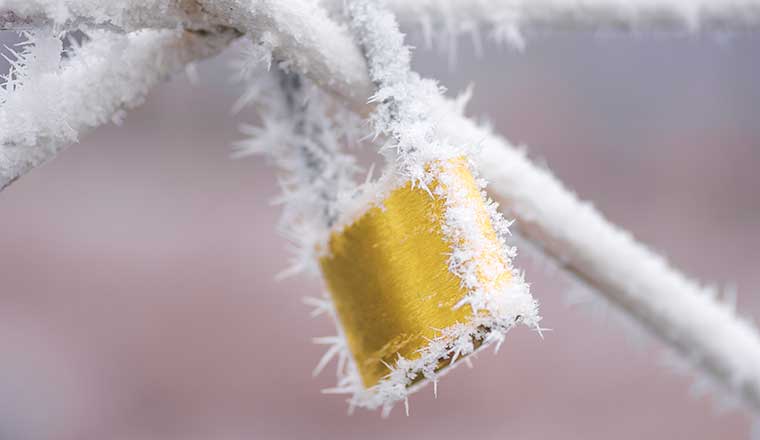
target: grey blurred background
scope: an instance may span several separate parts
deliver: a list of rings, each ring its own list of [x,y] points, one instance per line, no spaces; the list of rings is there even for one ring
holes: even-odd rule
[[[748,437],[752,420],[738,411],[722,411],[717,398],[694,392],[693,381],[663,365],[663,347],[650,341],[636,342],[614,316],[595,312],[595,304],[567,304],[568,283],[535,260],[520,258],[551,332],[543,340],[527,329],[514,330],[499,355],[482,354],[471,371],[462,367],[440,384],[437,401],[427,389],[412,397],[410,418],[398,407],[387,421],[365,410],[348,417],[343,398],[319,394],[335,382],[330,369],[314,380],[310,375],[324,348],[311,344],[311,337],[332,334],[331,324],[322,318],[311,319],[301,297],[320,294],[320,281],[301,277],[277,282],[273,276],[287,265],[286,243],[274,230],[279,209],[270,204],[277,191],[272,169],[261,159],[230,160],[231,143],[239,139],[237,124],[254,120],[252,115],[230,116],[230,108],[240,90],[229,81],[229,54],[199,65],[201,83],[193,86],[183,75],[156,89],[141,109],[131,112],[122,126],[103,126],[51,162],[0,193],[0,440],[14,440],[366,438],[464,439],[742,439]],[[471,44],[461,41],[456,69],[449,69],[446,54],[419,48],[414,63],[423,74],[439,78],[453,95],[474,82],[476,86],[469,114],[486,116],[508,139],[529,145],[532,157],[542,161],[579,194],[694,277],[738,289],[741,314],[760,319],[760,233],[760,120],[760,34],[725,36],[616,36],[573,33],[531,38],[525,53],[487,44],[483,58],[474,56]]]

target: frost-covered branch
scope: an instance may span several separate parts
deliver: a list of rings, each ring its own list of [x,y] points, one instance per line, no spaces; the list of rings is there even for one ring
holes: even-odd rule
[[[235,156],[263,155],[275,164],[282,193],[278,199],[283,209],[278,229],[294,244],[294,256],[292,265],[282,276],[304,271],[318,273],[316,252],[323,244],[327,231],[337,220],[343,204],[357,193],[356,175],[360,170],[353,155],[343,151],[345,146],[357,143],[360,119],[349,110],[336,106],[325,92],[300,75],[285,72],[278,68],[273,72],[248,72],[243,79],[247,84],[243,99],[238,106],[253,105],[258,109],[261,121],[259,125],[246,125],[241,129],[248,138],[237,143]]]
[[[119,1],[85,0],[0,0],[0,29],[21,30],[37,28],[54,24],[60,28],[75,29],[83,25],[127,32],[147,28],[165,28],[172,29],[180,27],[200,28],[206,18],[197,2],[193,0],[141,0]]]
[[[236,34],[231,32],[210,35],[179,30],[153,31],[148,30],[125,34],[99,34],[74,52],[72,58],[62,59],[60,41],[57,36],[40,37],[37,45],[30,46],[19,54],[5,87],[0,90],[0,190],[34,167],[46,162],[71,143],[77,141],[80,133],[111,121],[120,121],[125,111],[140,105],[151,88],[171,74],[182,69],[188,63],[216,53],[227,45]]]
[[[495,36],[512,40],[525,30],[591,29],[673,30],[735,30],[760,27],[760,2],[756,0],[481,0],[386,0],[386,4],[404,22],[421,24],[426,32],[441,30],[449,34],[476,32],[481,25],[492,29]],[[207,19],[202,6],[212,2],[200,0],[134,0],[124,1],[78,0],[0,0],[0,29],[17,29],[54,23],[71,25],[86,24],[130,30],[146,27],[171,27]],[[226,7],[230,13],[244,7],[250,10],[287,10],[296,11],[304,5],[313,12],[314,2],[277,2],[269,0],[231,1]],[[334,11],[341,10],[343,0],[321,0],[322,4]]]
[[[389,141],[381,151],[390,150],[391,154],[386,156],[394,163],[399,173],[417,183],[423,183],[430,173],[426,170],[431,160],[440,160],[469,154],[462,146],[452,147],[436,138],[431,117],[433,110],[429,104],[439,98],[442,92],[435,81],[421,78],[417,73],[411,70],[411,52],[404,42],[404,35],[399,31],[395,16],[384,8],[379,7],[371,1],[353,0],[348,3],[347,10],[351,17],[351,28],[368,61],[369,75],[377,89],[369,100],[375,107],[370,119],[376,138],[382,136],[387,137]]]
[[[271,51],[277,60],[286,62],[288,67],[309,77],[322,87],[342,97],[357,110],[363,113],[368,111],[366,99],[374,91],[368,76],[365,61],[346,28],[331,19],[325,9],[312,1],[298,0],[198,0],[206,11],[215,16],[214,20],[224,23],[252,36],[255,41]]]
[[[477,40],[483,30],[499,41],[504,41],[519,47],[525,46],[523,32],[545,31],[549,32],[566,29],[604,30],[608,29],[642,31],[715,31],[760,28],[760,0],[511,0],[388,0],[387,4],[401,20],[409,24],[420,25],[427,41],[431,42],[436,37],[443,37],[444,43],[460,34],[472,34]],[[331,8],[337,9],[341,8],[342,0],[326,0]]]
[[[367,75],[367,66],[345,27],[330,19],[327,11],[316,2],[305,0],[137,0],[119,2],[104,2],[96,0],[0,0],[0,29],[26,29],[53,24],[66,28],[75,28],[80,25],[126,31],[144,28],[174,28],[178,26],[211,30],[219,26],[230,27],[247,34],[272,54],[279,61],[287,61],[288,66],[300,72],[307,72],[322,87],[344,98],[363,114],[370,110],[364,99],[374,91]],[[340,54],[349,54],[345,59]]]

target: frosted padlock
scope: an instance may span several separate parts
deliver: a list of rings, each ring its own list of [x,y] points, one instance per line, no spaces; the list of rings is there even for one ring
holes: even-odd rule
[[[381,202],[370,205],[360,214],[332,230],[325,249],[321,250],[320,266],[357,373],[365,390],[357,405],[373,407],[401,397],[439,376],[453,364],[487,344],[501,339],[505,331],[522,318],[522,310],[534,316],[537,307],[521,279],[513,274],[508,253],[494,226],[494,210],[489,208],[465,157],[429,162],[426,173],[432,178],[424,185],[407,181],[398,183],[381,198]]]

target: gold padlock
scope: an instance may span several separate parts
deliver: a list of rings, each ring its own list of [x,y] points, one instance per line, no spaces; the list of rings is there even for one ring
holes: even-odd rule
[[[400,359],[414,361],[430,353],[430,346],[451,328],[475,325],[473,321],[488,322],[489,308],[471,304],[466,300],[476,287],[480,295],[499,296],[513,280],[510,261],[494,228],[486,202],[465,157],[428,163],[428,172],[434,177],[426,188],[408,181],[396,187],[380,203],[370,207],[361,215],[346,226],[332,232],[319,263],[348,346],[364,386],[368,389],[383,382]],[[432,360],[436,365],[419,365],[419,371],[407,371],[407,386],[413,386],[432,370],[438,372],[455,360],[451,353],[439,344],[440,358]],[[448,224],[456,209],[466,210],[470,219],[469,230],[463,232]],[[490,329],[480,328],[471,335],[473,349],[479,347]],[[456,270],[457,263],[468,258],[463,264],[470,264],[468,273]]]

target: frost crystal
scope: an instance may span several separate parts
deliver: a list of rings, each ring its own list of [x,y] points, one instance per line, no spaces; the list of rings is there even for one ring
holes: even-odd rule
[[[262,46],[244,50],[243,59],[234,66],[239,73],[239,65],[247,66],[245,91],[236,105],[236,109],[255,102],[260,110],[261,125],[245,125],[242,130],[249,138],[238,143],[235,156],[239,157],[255,154],[263,154],[269,157],[280,171],[279,181],[282,192],[276,201],[284,207],[280,222],[280,230],[295,246],[295,258],[291,267],[283,275],[303,271],[316,272],[317,251],[326,239],[329,228],[336,222],[345,200],[353,198],[359,189],[354,177],[360,170],[353,155],[342,152],[343,146],[356,142],[359,121],[353,114],[339,107],[321,91],[301,76],[284,71],[281,64],[271,72],[260,73],[249,65],[252,55],[269,69],[270,58]]]

